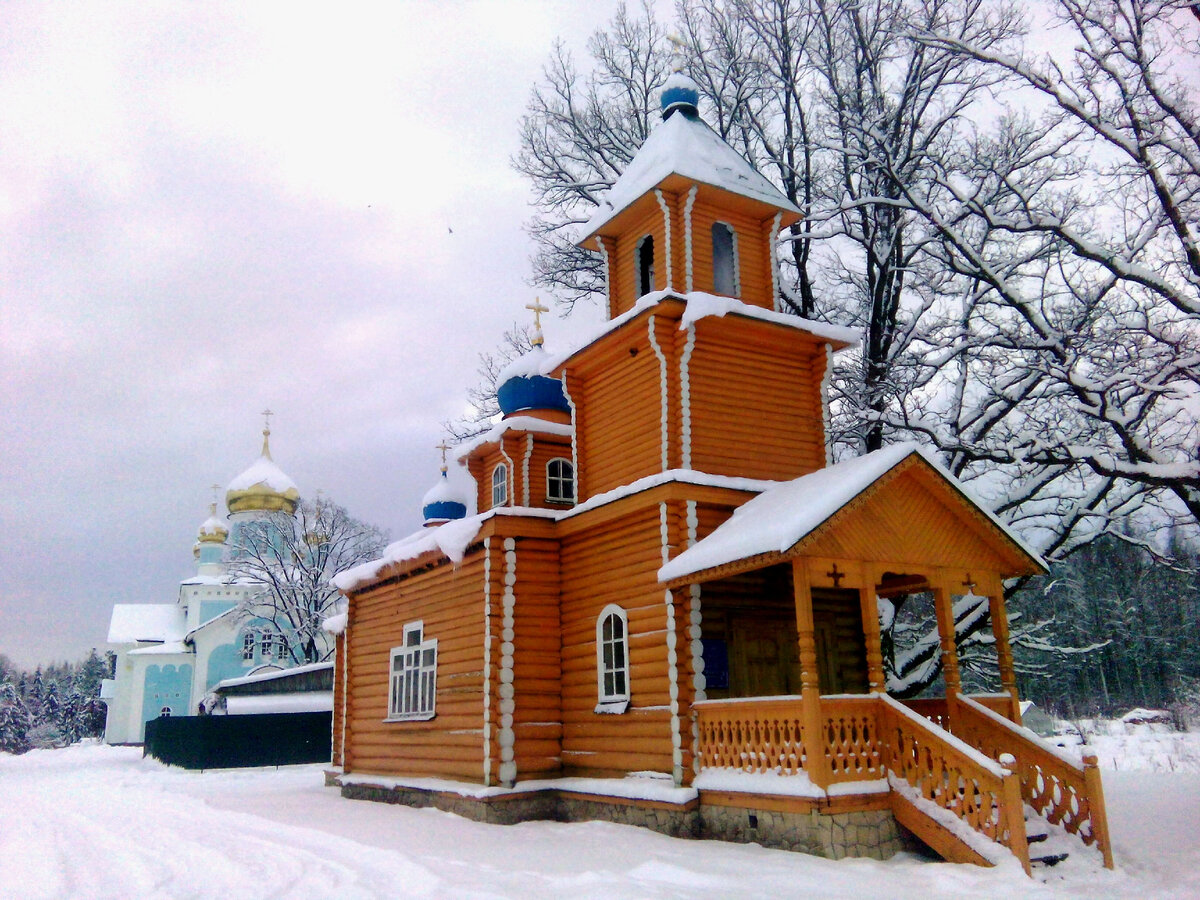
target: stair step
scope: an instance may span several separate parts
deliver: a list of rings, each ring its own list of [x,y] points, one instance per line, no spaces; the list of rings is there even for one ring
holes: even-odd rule
[[[1052,852],[1041,855],[1030,855],[1030,864],[1038,866],[1051,867],[1056,865],[1069,857],[1069,852]]]
[[[1027,842],[1031,844],[1043,842],[1047,840],[1049,836],[1049,830],[1044,823],[1036,822],[1026,822],[1026,834]]]

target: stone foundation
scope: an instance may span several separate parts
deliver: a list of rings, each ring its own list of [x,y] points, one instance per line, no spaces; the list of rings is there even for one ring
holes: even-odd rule
[[[745,806],[719,805],[694,800],[685,804],[643,801],[548,789],[481,798],[419,788],[340,783],[340,773],[327,773],[326,784],[340,787],[342,797],[405,805],[418,808],[431,807],[489,824],[509,824],[537,820],[566,822],[603,821],[641,827],[672,837],[718,839],[802,852],[827,858],[863,857],[884,860],[903,850],[920,850],[921,844],[896,822],[890,807],[839,812],[827,810],[786,811],[755,806],[755,796],[747,796]]]
[[[830,813],[814,810],[807,812],[790,812],[744,807],[705,805],[702,809],[703,837],[730,841],[759,843],[764,846],[801,852],[828,858],[865,857],[881,860],[889,858],[906,847],[904,836],[890,809]]]

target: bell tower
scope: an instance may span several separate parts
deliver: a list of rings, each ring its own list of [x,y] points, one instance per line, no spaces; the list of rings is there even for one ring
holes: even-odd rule
[[[669,290],[679,293],[701,292],[734,298],[754,307],[774,310],[778,284],[775,244],[779,231],[801,219],[801,211],[702,120],[698,113],[699,89],[691,79],[677,71],[666,81],[661,94],[662,122],[652,133],[584,227],[578,246],[601,253],[604,261],[609,319],[628,311],[646,293]]]

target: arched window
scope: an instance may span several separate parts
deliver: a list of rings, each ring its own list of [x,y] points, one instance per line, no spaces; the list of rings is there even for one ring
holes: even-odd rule
[[[243,643],[242,656],[243,660],[253,660],[255,654],[256,638],[255,633],[247,631],[243,638]]]
[[[575,499],[575,491],[573,466],[567,459],[556,458],[549,461],[547,465],[547,500],[551,502],[573,503]]]
[[[172,714],[172,710],[170,706],[163,706],[160,710],[160,717],[170,717]]]
[[[595,711],[599,713],[623,713],[627,709],[630,697],[627,619],[625,611],[613,603],[604,608],[597,621],[596,635],[598,702]]]
[[[500,463],[493,469],[492,478],[492,507],[501,507],[507,505],[508,493],[508,472],[507,467],[504,463]]]
[[[736,265],[736,236],[731,226],[722,222],[715,222],[712,227],[713,289],[714,293],[729,296],[737,296],[738,292]]]
[[[637,296],[640,297],[655,290],[654,244],[652,235],[646,235],[637,243],[636,250]]]

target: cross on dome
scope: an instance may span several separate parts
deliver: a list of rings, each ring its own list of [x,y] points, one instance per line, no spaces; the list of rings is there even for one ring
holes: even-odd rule
[[[270,417],[275,414],[268,408],[261,413],[264,417],[263,442],[262,456],[268,459],[271,459],[269,447],[270,426]]]
[[[541,313],[549,312],[549,308],[540,303],[540,298],[536,298],[532,304],[526,304],[525,308],[531,310],[534,314],[534,333],[531,339],[532,346],[541,347],[544,343],[544,339],[541,331],[540,318]]]
[[[451,449],[444,439],[439,445],[435,445],[435,449],[438,449],[441,453],[441,470],[444,475],[447,471],[447,452]]]

